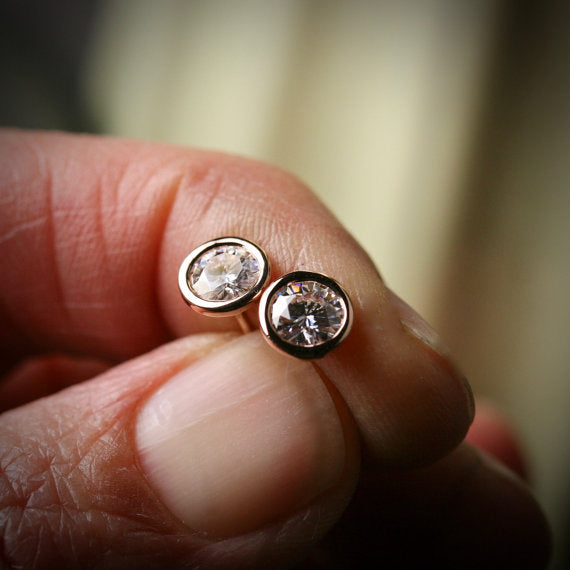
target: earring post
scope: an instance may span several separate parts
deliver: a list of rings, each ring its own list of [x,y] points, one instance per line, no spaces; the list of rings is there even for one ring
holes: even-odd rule
[[[241,314],[234,316],[237,321],[239,325],[240,329],[243,334],[246,334],[252,331],[252,328],[246,318],[244,314],[245,313],[239,313]]]

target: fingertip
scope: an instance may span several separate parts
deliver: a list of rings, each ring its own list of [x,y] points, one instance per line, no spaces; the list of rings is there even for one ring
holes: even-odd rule
[[[345,344],[319,364],[329,379],[335,384],[350,408],[361,432],[368,466],[400,468],[422,465],[435,461],[451,451],[462,441],[473,418],[473,397],[469,385],[433,330],[420,316],[378,281],[376,288],[357,299],[354,327]]]
[[[315,502],[319,496],[340,485],[346,470],[346,463],[350,455],[345,446],[344,429],[334,403],[318,375],[310,364],[282,356],[268,348],[257,332],[237,339],[225,347],[223,353],[214,353],[180,372],[152,395],[139,412],[136,430],[136,440],[142,466],[146,476],[164,502],[189,528],[215,536],[233,536],[256,530]]]

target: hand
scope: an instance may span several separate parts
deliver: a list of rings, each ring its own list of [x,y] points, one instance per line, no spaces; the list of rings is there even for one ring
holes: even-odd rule
[[[538,506],[522,482],[462,442],[474,415],[471,392],[430,328],[385,286],[368,258],[310,192],[289,175],[263,165],[234,157],[151,144],[90,137],[7,131],[1,136],[0,284],[3,381],[0,387],[0,506],[3,563],[14,568],[126,567],[130,568],[318,566],[363,567],[381,562],[402,567],[543,567],[548,555],[548,531]],[[208,319],[189,310],[179,298],[175,277],[181,260],[196,245],[224,234],[244,237],[262,245],[272,261],[274,278],[294,269],[312,269],[332,275],[348,289],[355,307],[355,327],[344,344],[316,365],[277,354],[256,333],[239,335],[233,319]]]

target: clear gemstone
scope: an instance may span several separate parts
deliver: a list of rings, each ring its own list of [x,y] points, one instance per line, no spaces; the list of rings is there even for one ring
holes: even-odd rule
[[[273,296],[270,305],[269,314],[272,327],[281,339],[291,344],[308,347],[319,345],[335,337],[342,327],[345,320],[345,309],[341,297],[331,288],[315,280],[292,282],[278,289]]]
[[[257,285],[260,275],[259,263],[255,256],[242,246],[229,244],[224,244],[213,248],[205,252],[192,263],[187,274],[189,287],[199,298],[209,301],[227,301],[235,299],[244,295]]]

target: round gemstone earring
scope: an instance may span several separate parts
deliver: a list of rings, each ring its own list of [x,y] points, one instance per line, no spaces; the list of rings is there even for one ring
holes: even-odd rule
[[[179,289],[186,303],[201,314],[216,317],[235,316],[244,332],[251,330],[242,314],[250,303],[258,298],[269,277],[270,269],[266,254],[259,246],[242,238],[232,237],[222,237],[207,242],[196,248],[185,258],[180,267],[178,278]]]
[[[299,358],[314,359],[323,357],[340,344],[346,337],[350,331],[353,319],[353,313],[350,300],[346,292],[335,280],[320,273],[305,271],[296,271],[279,278],[266,289],[260,301],[259,312],[261,328],[266,339],[274,346],[281,351]]]

